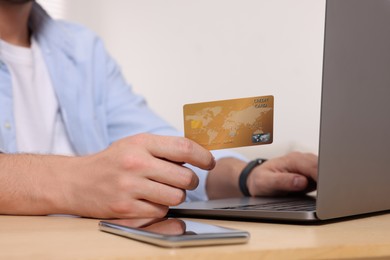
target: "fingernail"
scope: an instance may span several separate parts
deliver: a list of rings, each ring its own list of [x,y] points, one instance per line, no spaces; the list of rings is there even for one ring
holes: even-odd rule
[[[213,169],[215,167],[216,163],[215,157],[212,155],[212,161],[211,168],[209,169]]]
[[[300,177],[294,177],[293,182],[293,186],[297,188],[302,188],[304,184],[303,179]]]

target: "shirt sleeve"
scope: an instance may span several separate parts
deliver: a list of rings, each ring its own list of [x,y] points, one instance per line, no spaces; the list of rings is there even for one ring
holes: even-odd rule
[[[109,141],[111,143],[126,136],[133,135],[140,133],[147,133],[176,136],[181,135],[181,133],[179,132],[148,106],[147,101],[140,95],[134,92],[132,87],[124,78],[120,68],[114,60],[107,54],[105,55],[106,73],[106,96],[106,110]],[[105,53],[104,47],[100,46],[101,50]]]

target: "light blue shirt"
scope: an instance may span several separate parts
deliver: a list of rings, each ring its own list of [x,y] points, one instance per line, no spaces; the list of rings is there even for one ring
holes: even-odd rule
[[[41,49],[43,57],[46,63],[59,104],[61,113],[70,142],[77,155],[84,155],[99,152],[118,139],[140,133],[151,133],[161,135],[181,136],[183,135],[150,110],[143,98],[133,92],[131,87],[126,83],[116,62],[108,55],[100,38],[84,27],[66,22],[53,20],[47,14],[38,4],[34,2],[30,23],[33,34]],[[17,153],[15,126],[13,111],[13,105],[11,76],[5,64],[0,59],[0,151],[7,153]],[[206,200],[205,184],[207,172],[188,165],[196,172],[200,180],[199,188],[186,194],[189,200]],[[241,155],[225,150],[213,152],[216,159],[229,156],[244,159]]]

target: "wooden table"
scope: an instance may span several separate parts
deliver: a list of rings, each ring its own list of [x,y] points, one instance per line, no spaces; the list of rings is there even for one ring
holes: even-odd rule
[[[390,214],[386,214],[321,225],[300,225],[212,220],[198,219],[198,221],[251,231],[251,237],[248,244],[170,249],[155,246],[102,232],[98,230],[98,220],[94,219],[60,216],[44,216],[40,217],[20,216],[0,216],[0,259],[38,259],[42,260],[49,259],[146,259],[249,259],[341,259],[370,258],[377,257],[390,260]]]

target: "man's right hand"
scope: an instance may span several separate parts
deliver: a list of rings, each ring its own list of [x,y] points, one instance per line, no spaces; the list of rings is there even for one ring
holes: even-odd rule
[[[185,191],[195,189],[198,184],[198,179],[193,171],[183,166],[184,163],[189,163],[202,169],[209,170],[215,166],[215,160],[210,152],[188,139],[180,137],[171,137],[146,134],[140,134],[117,141],[105,150],[93,155],[78,157],[39,156],[29,156],[30,166],[42,164],[38,167],[28,169],[28,164],[24,171],[19,167],[19,174],[25,174],[28,178],[29,171],[35,171],[33,181],[26,182],[18,178],[18,174],[3,176],[8,173],[3,169],[0,173],[0,179],[7,178],[14,187],[7,191],[13,191],[14,200],[0,200],[0,208],[7,209],[7,204],[17,203],[29,196],[30,206],[21,203],[18,208],[8,204],[8,210],[0,210],[0,213],[13,214],[32,214],[37,215],[61,213],[100,218],[163,217],[167,212],[169,206],[177,205],[185,200]],[[9,155],[1,155],[0,165],[7,164],[6,160]],[[34,204],[44,203],[46,205],[38,205],[34,208]],[[19,160],[16,156],[11,160]],[[7,169],[11,173],[13,169]],[[19,179],[23,183],[18,183]],[[4,185],[0,181],[0,186]]]

